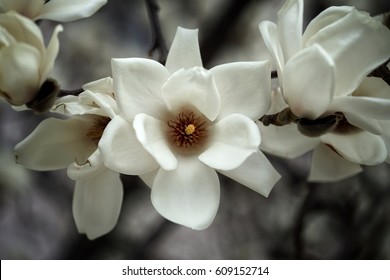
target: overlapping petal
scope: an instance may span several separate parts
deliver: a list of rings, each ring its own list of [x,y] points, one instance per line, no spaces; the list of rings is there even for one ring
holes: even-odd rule
[[[161,121],[154,118],[145,114],[137,114],[134,119],[133,125],[138,141],[142,144],[144,149],[149,152],[152,157],[156,160],[163,169],[168,170],[172,170],[176,168],[178,163],[175,156],[169,148],[167,139],[165,134],[164,125]]]
[[[123,189],[119,174],[102,166],[94,172],[90,172],[89,175],[77,180],[76,183],[73,198],[73,213],[77,228],[80,233],[85,233],[90,240],[94,239],[103,235],[111,231],[117,223],[122,203],[123,193]]]
[[[358,86],[361,82],[370,72],[389,58],[390,52],[389,48],[390,42],[390,30],[384,26],[381,22],[372,18],[366,13],[353,10],[335,23],[323,28],[309,39],[307,45],[315,44],[319,44],[329,55],[334,60],[337,70],[335,95],[344,95],[351,94]]]
[[[286,62],[293,57],[296,53],[300,51],[301,47],[302,30],[303,18],[303,0],[287,0],[279,11],[278,14],[278,36],[281,47],[283,52],[284,58]]]
[[[239,113],[247,116],[253,120],[257,120],[269,110],[271,104],[270,95],[271,90],[270,69],[270,65],[268,61],[262,61],[260,62],[239,62],[219,65],[210,70],[215,81],[221,100],[221,109],[217,119],[222,119],[230,114]]]
[[[125,174],[132,175],[137,175],[150,172],[158,167],[157,163],[149,153],[144,148],[137,138],[134,129],[131,124],[119,116],[113,118],[107,126],[99,142],[99,149],[102,153],[105,165],[112,170]]]
[[[35,19],[47,19],[64,22],[71,21],[91,16],[93,14],[103,6],[107,3],[107,0],[51,0],[44,4],[40,14],[37,15]]]
[[[335,111],[339,111],[353,113],[359,112],[359,114],[365,117],[374,119],[383,120],[390,119],[390,99],[378,98],[374,97],[358,96],[344,96],[335,98],[328,110]]]
[[[121,114],[131,121],[138,113],[144,113],[159,118],[159,114],[165,110],[165,105],[161,93],[161,88],[170,75],[166,68],[159,63],[153,60],[138,58],[130,58],[126,59],[112,59],[112,72],[116,97]]]
[[[341,19],[349,13],[355,8],[351,6],[333,6],[328,8],[323,11],[313,19],[311,20],[306,28],[302,37],[302,45],[305,46],[308,40],[318,32],[329,25],[333,24],[337,24],[336,22]]]
[[[334,93],[336,70],[333,61],[321,47],[317,45],[313,45],[301,51],[288,62],[285,68],[283,93],[286,101],[289,105],[292,111],[296,116],[314,119],[322,115],[327,109],[332,99]]]
[[[193,229],[200,230],[207,228],[212,222],[215,216],[219,206],[220,192],[219,180],[215,170],[202,163],[194,157],[180,157],[177,169],[171,171],[159,170],[153,184],[151,195],[152,204],[159,213],[167,219],[171,221],[188,227]]]
[[[202,61],[200,53],[198,38],[198,30],[191,30],[178,27],[174,39],[170,48],[166,62],[166,67],[171,74],[183,68],[185,69],[192,68],[197,66],[202,67]]]
[[[308,179],[308,181],[315,182],[335,182],[349,177],[357,174],[363,170],[358,163],[352,162],[342,157],[329,147],[323,144],[322,144],[315,148],[313,153],[311,167]]]
[[[46,54],[43,58],[42,67],[40,73],[41,79],[41,83],[43,83],[45,79],[49,76],[50,71],[53,69],[55,60],[58,54],[59,50],[59,45],[58,34],[63,31],[63,27],[61,25],[57,25],[53,33],[49,43],[46,50]]]
[[[35,96],[39,87],[39,82],[40,56],[38,51],[32,46],[25,44],[18,44],[11,47],[5,47],[1,49],[0,56],[0,95],[4,95],[4,96],[10,104],[18,106],[26,103],[32,100]]]
[[[281,157],[288,158],[295,158],[300,156],[304,154],[313,149],[321,142],[319,138],[310,138],[303,135],[299,132],[295,124],[292,124],[281,127],[271,126],[265,126],[258,122],[262,137],[262,141],[260,147],[264,151]]]
[[[278,40],[278,28],[276,24],[272,22],[268,21],[264,21],[259,24],[259,28],[265,44],[275,64],[276,64],[279,81],[282,85],[283,81],[285,60],[280,44]]]
[[[212,144],[202,153],[198,156],[200,161],[213,168],[223,170],[231,170],[236,168],[242,164],[250,155],[257,151],[260,143],[260,134],[256,125],[253,121],[241,114],[232,114],[227,117],[214,124],[212,128],[213,134]]]
[[[8,13],[0,15],[0,26],[6,29],[10,33],[11,33],[15,41],[29,44],[35,47],[40,53],[42,55],[44,54],[44,50],[43,37],[41,32],[38,26],[34,22],[27,18],[13,11],[8,12]]]
[[[193,67],[195,68],[183,69],[176,72],[167,80],[162,89],[163,96],[169,109],[172,111],[182,110],[186,106],[191,105],[198,109],[202,113],[210,120],[212,121],[216,119],[220,111],[221,103],[220,97],[214,81],[211,72],[200,67]]]
[[[66,168],[71,163],[76,161],[80,164],[85,163],[90,155],[96,150],[96,146],[86,135],[89,128],[92,122],[90,118],[82,117],[65,120],[50,118],[42,121],[32,133],[22,141],[15,146],[15,154],[16,162],[30,169],[47,171]]]
[[[334,149],[342,156],[348,160],[357,163],[368,165],[375,165],[381,163],[385,161],[387,156],[387,152],[385,144],[383,140],[380,136],[371,134],[371,133],[364,131],[348,134],[337,134],[329,133],[322,136],[321,137],[322,142],[330,146]]]
[[[259,150],[248,157],[241,165],[234,169],[228,170],[218,170],[219,172],[244,185],[264,196],[267,197],[277,182],[281,177],[279,173],[275,170],[267,158]]]

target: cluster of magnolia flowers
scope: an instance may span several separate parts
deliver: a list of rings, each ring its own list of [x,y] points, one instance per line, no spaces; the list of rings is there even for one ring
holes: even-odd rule
[[[354,175],[362,170],[360,165],[375,165],[390,160],[390,87],[383,79],[369,76],[372,71],[385,64],[390,56],[390,31],[382,21],[352,7],[330,7],[314,18],[303,33],[303,0],[287,0],[279,11],[277,24],[267,21],[259,23],[260,33],[270,53],[270,59],[266,61],[236,62],[219,65],[209,70],[203,68],[198,41],[198,31],[178,28],[164,66],[155,60],[140,58],[112,59],[112,76],[86,84],[80,94],[58,97],[58,86],[48,77],[59,48],[57,34],[62,30],[61,26],[56,27],[47,49],[43,45],[42,35],[33,20],[42,19],[71,20],[90,15],[103,5],[105,1],[69,1],[58,0],[12,1],[0,0],[0,8],[4,11],[13,10],[0,15],[0,95],[13,106],[24,106],[38,112],[48,109],[56,115],[41,122],[35,130],[15,147],[15,158],[17,163],[34,170],[54,170],[67,168],[68,176],[75,181],[73,213],[78,231],[93,239],[110,232],[116,224],[122,204],[123,188],[119,174],[138,175],[151,189],[151,201],[156,210],[168,220],[198,230],[206,229],[212,222],[219,208],[220,190],[218,172],[267,197],[281,177],[261,151],[287,158],[295,158],[314,150],[308,181],[332,182]],[[277,83],[271,83],[271,76],[277,76]]]

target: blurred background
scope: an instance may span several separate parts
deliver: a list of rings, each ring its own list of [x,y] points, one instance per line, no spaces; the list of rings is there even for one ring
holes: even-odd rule
[[[150,201],[150,190],[137,176],[122,176],[125,194],[122,210],[116,227],[107,235],[92,241],[77,233],[71,210],[74,182],[67,177],[65,170],[50,172],[35,172],[16,165],[13,159],[13,147],[33,130],[47,115],[35,115],[31,112],[15,112],[5,102],[0,102],[0,259],[390,259],[390,166],[385,164],[372,167],[365,167],[362,173],[352,178],[331,184],[308,184],[306,180],[310,164],[310,154],[294,160],[286,160],[268,156],[274,166],[283,176],[267,199],[251,190],[221,175],[221,204],[214,222],[206,231],[194,231],[165,220],[154,209]],[[59,81],[63,89],[76,89],[88,82],[111,75],[110,58],[115,57],[145,57],[158,58],[158,52],[149,57],[149,51],[153,43],[150,23],[144,0],[109,0],[107,5],[90,18],[64,24],[65,31],[60,34],[60,51],[52,76]],[[236,61],[259,60],[266,58],[267,54],[258,29],[259,22],[263,20],[276,21],[277,12],[284,1],[278,0],[179,0],[157,0],[160,7],[159,15],[164,38],[169,48],[178,26],[189,28],[199,28],[200,45],[205,68],[210,68],[217,64]],[[315,1],[305,0],[305,25],[320,12],[331,5],[352,5],[373,15],[390,11],[389,0],[327,0]],[[48,39],[56,23],[43,21],[40,26]]]

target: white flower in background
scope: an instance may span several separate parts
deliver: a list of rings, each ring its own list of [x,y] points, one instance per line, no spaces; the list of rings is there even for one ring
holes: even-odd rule
[[[287,0],[278,14],[278,25],[267,21],[260,23],[260,31],[276,65],[280,88],[274,90],[272,109],[268,114],[277,113],[288,107],[294,115],[300,118],[299,125],[291,124],[279,127],[259,124],[263,137],[261,148],[266,151],[283,157],[294,158],[314,149],[312,164],[309,180],[316,181],[336,181],[361,172],[360,164],[373,165],[383,162],[387,156],[386,146],[381,135],[383,131],[379,121],[390,119],[390,103],[388,99],[373,95],[364,97],[354,94],[365,77],[374,69],[385,62],[390,56],[390,31],[379,21],[372,18],[366,13],[358,11],[352,7],[330,7],[313,19],[302,35],[303,7],[303,0]],[[313,134],[318,128],[323,132]],[[337,121],[333,116],[338,114]]]
[[[47,80],[49,74],[53,67],[59,49],[58,34],[62,30],[62,26],[58,25],[55,29],[51,39],[46,50],[43,40],[43,37],[41,32],[34,22],[14,12],[9,12],[5,14],[0,14],[0,97],[4,98],[12,105],[19,106],[28,103],[34,99],[38,93],[42,84]]]
[[[0,11],[5,12],[13,10],[33,20],[46,19],[63,22],[72,21],[90,16],[107,3],[107,0],[0,0]]]
[[[169,53],[165,67],[153,60],[137,58],[121,59],[113,59],[112,66],[115,92],[120,113],[109,123],[99,144],[105,163],[109,168],[125,174],[138,175],[151,187],[151,196],[152,204],[161,215],[174,222],[198,230],[207,228],[212,222],[219,206],[220,192],[219,180],[215,170],[266,196],[280,177],[265,157],[258,149],[260,142],[260,133],[254,122],[266,112],[270,105],[270,71],[268,62],[245,62],[220,65],[209,70],[203,69],[199,49],[197,31],[178,28],[175,38]]]
[[[122,204],[123,190],[119,174],[105,167],[100,153],[98,149],[98,143],[107,125],[116,113],[116,105],[113,93],[111,78],[106,78],[88,84],[83,87],[85,91],[78,96],[67,96],[59,99],[52,111],[70,116],[66,119],[49,118],[41,122],[33,132],[15,147],[15,156],[17,163],[31,169],[44,171],[68,168],[68,176],[76,181],[73,202],[73,213],[78,231],[87,235],[90,240],[110,232],[116,224]]]

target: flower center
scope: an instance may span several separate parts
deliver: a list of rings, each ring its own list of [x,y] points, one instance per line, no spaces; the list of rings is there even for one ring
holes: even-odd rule
[[[98,146],[98,144],[106,127],[111,120],[109,117],[100,116],[96,118],[95,119],[92,125],[88,130],[86,134],[87,137],[97,146]]]
[[[188,113],[182,112],[177,115],[175,120],[170,120],[167,122],[168,128],[168,137],[170,141],[173,146],[182,149],[190,149],[197,148],[204,143],[206,139],[208,134],[207,125],[206,121],[192,112]]]

